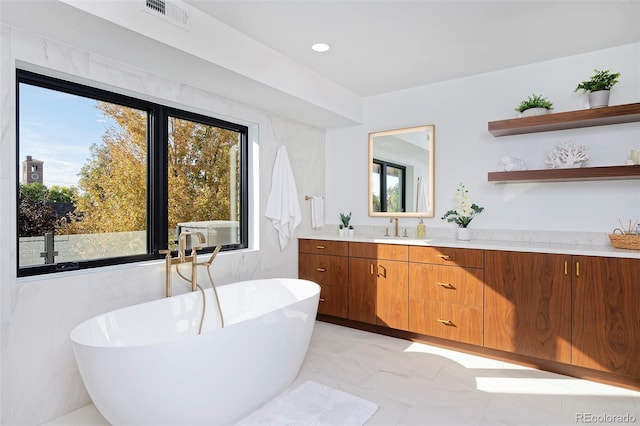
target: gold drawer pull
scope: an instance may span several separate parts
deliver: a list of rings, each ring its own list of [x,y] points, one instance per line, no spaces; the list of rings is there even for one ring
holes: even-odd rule
[[[451,289],[457,289],[450,283],[439,282],[436,284],[444,288]]]
[[[450,320],[438,319],[437,321],[442,324],[448,326],[454,326],[455,328],[455,324],[451,321]]]
[[[320,302],[325,302],[325,299],[324,298],[320,298],[319,301]]]
[[[444,260],[449,260],[450,258],[450,256],[449,255],[445,255],[439,254],[438,257]]]
[[[324,268],[317,268],[315,269],[319,272],[324,272],[327,270]]]
[[[323,250],[321,249],[326,249],[326,246],[322,245],[318,245],[317,244],[316,249]]]
[[[380,277],[387,278],[387,272],[386,268],[382,265],[378,265],[378,271],[377,276]]]

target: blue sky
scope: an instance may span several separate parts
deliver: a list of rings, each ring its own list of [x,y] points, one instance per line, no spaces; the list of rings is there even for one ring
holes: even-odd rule
[[[19,157],[21,162],[29,155],[44,162],[44,183],[48,188],[54,185],[65,186],[77,186],[79,171],[90,157],[89,147],[94,143],[100,144],[102,135],[114,122],[106,117],[95,107],[97,102],[94,100],[25,84],[20,84],[20,138]],[[19,163],[19,170],[23,167]]]

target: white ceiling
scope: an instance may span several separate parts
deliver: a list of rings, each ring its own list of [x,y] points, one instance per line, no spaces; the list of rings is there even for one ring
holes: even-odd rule
[[[366,97],[427,84],[633,43],[640,42],[640,0],[572,0],[558,1],[504,0],[429,1],[363,0],[167,0],[169,4],[187,10],[190,16],[186,29],[145,8],[145,0],[0,0],[0,23],[93,53],[92,58],[108,58],[227,98],[322,128],[329,128],[362,123]],[[310,46],[319,41],[329,43],[332,50],[321,54],[311,51]]]
[[[360,96],[364,97],[470,75],[558,58],[640,41],[640,0],[570,1],[527,1],[523,0],[499,1],[427,1],[363,0],[341,1],[319,0],[259,1],[183,0],[189,4],[295,61],[317,72]],[[331,51],[321,54],[311,51],[310,46],[318,41],[331,44]]]

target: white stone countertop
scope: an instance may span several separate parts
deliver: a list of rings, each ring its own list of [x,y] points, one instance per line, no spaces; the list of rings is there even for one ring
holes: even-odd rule
[[[313,239],[337,241],[360,242],[409,245],[492,250],[528,252],[575,255],[627,258],[633,258],[640,259],[640,250],[614,248],[609,244],[592,244],[581,242],[577,243],[571,242],[557,242],[525,241],[521,240],[517,241],[486,239],[477,238],[467,242],[448,237],[430,237],[428,234],[426,239],[420,239],[413,237],[391,237],[371,235],[355,235],[351,237],[341,236],[334,232],[310,233],[297,237],[301,239]]]

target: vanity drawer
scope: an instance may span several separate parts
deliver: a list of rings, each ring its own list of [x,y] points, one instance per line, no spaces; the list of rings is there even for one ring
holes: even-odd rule
[[[482,308],[478,307],[441,302],[430,300],[410,298],[409,303],[409,331],[436,337],[472,344],[477,345],[483,345],[483,315]]]
[[[431,247],[409,246],[409,262],[428,263],[440,265],[456,266],[478,268],[484,268],[484,250],[474,249],[465,249],[442,247]]]
[[[349,245],[349,256],[352,257],[376,259],[382,259],[402,261],[408,261],[408,246],[404,245],[394,244],[361,243],[352,242]]]
[[[347,318],[348,300],[348,288],[330,285],[321,284],[320,298],[318,306],[318,313],[344,318]]]
[[[340,256],[348,256],[348,243],[345,241],[317,240],[303,239],[299,239],[299,252],[304,253],[311,253]]]
[[[319,284],[325,284],[339,286],[348,286],[348,257],[334,256],[304,253],[299,253],[299,278],[313,281]]]
[[[423,299],[429,299],[438,301],[482,307],[483,303],[483,269],[465,268],[427,264],[410,263],[409,268],[409,297]]]

